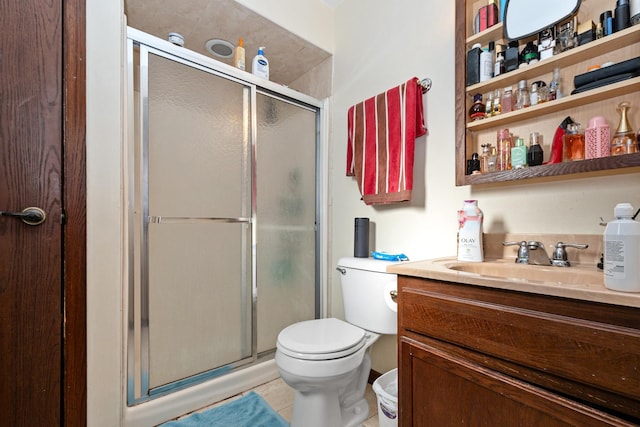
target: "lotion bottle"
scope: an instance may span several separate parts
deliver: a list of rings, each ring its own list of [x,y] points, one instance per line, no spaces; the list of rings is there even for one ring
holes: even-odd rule
[[[459,228],[458,235],[458,253],[457,257],[458,261],[473,262],[483,262],[483,246],[482,235],[483,213],[477,205],[477,200],[464,200],[463,209],[458,211]]]
[[[252,67],[252,74],[263,78],[269,80],[269,63],[267,59],[264,55],[264,51],[265,47],[259,47],[257,55],[253,58]]]
[[[245,51],[243,43],[243,38],[239,38],[238,45],[235,49],[234,52],[234,66],[237,68],[241,70],[246,70],[245,59]]]
[[[618,291],[629,292],[640,292],[640,223],[632,219],[634,212],[632,205],[628,203],[618,203],[613,210],[616,220],[608,222],[604,235],[604,284],[606,288]]]

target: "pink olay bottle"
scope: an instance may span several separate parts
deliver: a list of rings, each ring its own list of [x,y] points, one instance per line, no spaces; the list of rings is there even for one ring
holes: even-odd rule
[[[601,116],[592,117],[588,122],[588,126],[585,132],[585,158],[588,159],[606,157],[610,155],[610,143],[611,137],[610,132],[610,128],[605,118]]]

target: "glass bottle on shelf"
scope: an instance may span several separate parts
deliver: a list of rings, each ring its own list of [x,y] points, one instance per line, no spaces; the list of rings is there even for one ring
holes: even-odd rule
[[[537,83],[533,83],[531,87],[530,100],[530,105],[537,105],[539,102],[538,89],[538,85]]]
[[[526,80],[520,80],[518,84],[518,88],[516,94],[516,101],[515,110],[519,110],[530,106],[530,96]]]
[[[610,152],[611,156],[638,152],[638,147],[635,134],[629,123],[627,115],[627,111],[630,107],[630,102],[625,101],[620,103],[616,109],[620,115],[620,120],[616,131],[611,141]]]
[[[507,113],[513,111],[513,104],[512,87],[510,86],[505,88],[503,93],[501,97],[501,112],[503,113]]]
[[[498,131],[497,138],[497,147],[498,153],[497,166],[497,170],[502,171],[511,170],[511,149],[513,145],[511,135],[508,129],[505,128]]]
[[[582,131],[579,123],[574,122],[567,126],[567,130],[563,138],[563,162],[569,161],[584,160],[585,156],[585,136]]]
[[[486,110],[485,106],[482,101],[482,94],[474,94],[473,97],[474,103],[469,110],[468,115],[469,113],[469,118],[474,121],[486,118]]]
[[[487,98],[485,110],[485,116],[487,117],[491,117],[494,115],[493,106],[494,108],[493,92],[490,91],[487,95]]]
[[[562,98],[561,85],[561,81],[560,70],[558,67],[554,67],[553,78],[549,85],[549,89],[548,100],[553,100]]]
[[[541,137],[538,132],[533,132],[530,136],[530,143],[527,155],[527,162],[529,166],[537,166],[543,164],[543,150],[540,144],[541,140]]]
[[[517,169],[522,168],[527,166],[527,149],[524,143],[524,138],[516,138],[515,142],[515,146],[511,150],[511,165],[513,169]]]
[[[471,164],[471,173],[473,174],[477,174],[481,172],[481,165],[478,153],[473,152],[475,153],[472,153]]]
[[[495,115],[500,115],[502,112],[501,96],[501,92],[500,89],[495,89],[493,97],[493,104],[492,113],[495,117]]]
[[[497,170],[497,148],[495,147],[491,147],[489,156],[488,157],[488,172],[496,172]]]
[[[488,144],[481,144],[482,150],[480,157],[480,172],[484,174],[485,173],[489,172],[489,158],[491,146],[491,144],[486,143]]]

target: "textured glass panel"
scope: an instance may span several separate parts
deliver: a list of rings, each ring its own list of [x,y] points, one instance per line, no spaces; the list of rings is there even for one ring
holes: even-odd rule
[[[277,335],[285,327],[293,323],[315,318],[315,262],[316,176],[316,112],[261,94],[257,95],[257,167],[256,178],[257,200],[257,231],[258,353],[275,348]]]
[[[149,224],[149,350],[150,358],[149,381],[152,388],[207,371],[251,356],[251,295],[249,282],[244,283],[249,244],[249,225],[198,222],[173,224]]]
[[[245,109],[248,90],[240,84],[156,55],[149,54],[149,213],[153,216],[188,217],[246,217],[248,206],[244,205],[248,192],[247,164],[242,160],[246,142],[248,113]]]

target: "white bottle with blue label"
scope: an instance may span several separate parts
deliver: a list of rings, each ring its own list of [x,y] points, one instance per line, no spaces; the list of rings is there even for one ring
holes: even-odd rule
[[[269,80],[269,63],[267,59],[264,55],[264,51],[265,47],[259,47],[257,55],[253,58],[252,67],[252,74],[265,79]]]
[[[631,292],[640,292],[640,223],[632,219],[634,209],[630,203],[620,203],[615,206],[614,213],[616,220],[608,222],[604,234],[604,284],[606,288],[618,291]]]

